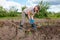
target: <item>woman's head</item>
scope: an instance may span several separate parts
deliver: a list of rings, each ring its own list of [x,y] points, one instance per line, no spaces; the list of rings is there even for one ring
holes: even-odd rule
[[[40,8],[38,4],[37,6],[34,7],[34,12],[37,12],[35,13],[39,12]]]

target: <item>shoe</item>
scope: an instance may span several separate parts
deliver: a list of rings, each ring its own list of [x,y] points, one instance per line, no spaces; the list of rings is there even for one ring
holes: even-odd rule
[[[22,29],[23,28],[23,24],[22,26],[20,21],[20,25],[19,29]]]
[[[32,28],[35,30],[37,30],[37,28],[35,24],[32,24]]]
[[[23,27],[23,25],[20,25],[19,29],[22,29]]]

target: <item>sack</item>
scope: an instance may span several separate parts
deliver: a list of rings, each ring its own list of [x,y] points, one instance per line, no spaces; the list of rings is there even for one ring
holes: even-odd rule
[[[31,25],[32,24],[34,23],[34,19],[30,19],[29,21]]]

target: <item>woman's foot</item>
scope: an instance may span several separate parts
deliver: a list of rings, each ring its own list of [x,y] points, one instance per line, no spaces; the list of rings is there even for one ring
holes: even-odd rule
[[[35,24],[32,24],[32,27],[35,31],[37,28]]]
[[[19,29],[22,29],[23,27],[23,25],[20,25]]]

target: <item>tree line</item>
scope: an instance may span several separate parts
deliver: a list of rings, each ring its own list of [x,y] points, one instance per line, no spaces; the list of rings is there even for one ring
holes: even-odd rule
[[[48,10],[50,6],[49,7],[49,3],[45,2],[45,4],[42,0],[41,3],[40,1],[38,5],[40,6],[40,10],[39,10],[38,14],[35,15],[35,18],[60,18],[60,12],[56,13],[54,12],[50,12],[46,11]],[[15,8],[17,7],[12,6],[9,11],[6,9],[4,9],[1,5],[0,8],[0,17],[15,17],[20,16],[21,18],[21,14],[22,12],[16,12],[19,10]],[[25,5],[23,8],[22,6],[22,11],[27,7]]]

